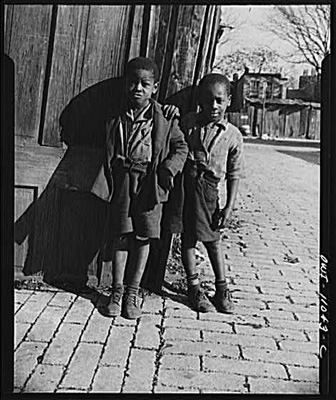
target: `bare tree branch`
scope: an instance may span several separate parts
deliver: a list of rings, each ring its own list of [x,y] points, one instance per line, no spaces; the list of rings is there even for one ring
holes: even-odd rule
[[[297,58],[299,55],[310,64],[319,72],[321,67],[321,63],[326,54],[330,51],[330,6],[325,4],[314,4],[316,5],[293,6],[274,6],[272,14],[268,18],[268,26],[264,29],[272,32],[298,50]]]
[[[260,73],[264,71],[276,73],[279,73],[281,68],[279,62],[279,54],[274,50],[263,47],[258,47],[250,49],[245,48],[239,49],[232,53],[226,55],[217,60],[213,67],[215,69],[219,69],[226,75],[231,75],[234,73],[244,72],[245,67],[249,68],[250,72],[256,72]]]
[[[243,26],[244,24],[232,10],[230,10],[230,6],[224,7],[226,6],[222,6],[221,9],[221,19],[220,26],[222,30],[222,34],[218,43],[219,47],[227,43],[231,40],[234,35],[235,31]]]

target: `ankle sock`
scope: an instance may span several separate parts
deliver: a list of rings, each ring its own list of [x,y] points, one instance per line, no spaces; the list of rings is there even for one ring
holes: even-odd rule
[[[216,292],[222,292],[228,289],[228,284],[226,280],[216,280],[215,282]]]
[[[133,284],[129,284],[127,287],[127,294],[133,294],[138,295],[139,287],[138,285]]]
[[[188,289],[191,290],[195,290],[199,288],[200,286],[200,282],[198,277],[198,273],[195,273],[195,274],[188,276],[187,277],[187,281]]]
[[[123,285],[121,284],[112,284],[112,291],[117,292],[118,292],[122,293],[124,289]]]

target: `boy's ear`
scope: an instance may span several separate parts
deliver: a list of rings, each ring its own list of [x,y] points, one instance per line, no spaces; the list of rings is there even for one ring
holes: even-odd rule
[[[159,84],[159,82],[155,82],[157,83],[154,83],[153,92],[153,94],[156,94],[158,90]]]
[[[228,106],[232,105],[231,104],[232,97],[231,93],[228,97]]]

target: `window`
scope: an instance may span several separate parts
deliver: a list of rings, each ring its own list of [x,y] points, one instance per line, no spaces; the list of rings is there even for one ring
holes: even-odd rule
[[[259,87],[259,81],[255,79],[251,79],[249,83],[250,83],[249,92],[249,96],[252,97],[258,97]]]

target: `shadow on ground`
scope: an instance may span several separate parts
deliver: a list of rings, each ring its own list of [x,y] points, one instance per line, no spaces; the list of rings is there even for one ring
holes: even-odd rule
[[[317,164],[315,165],[320,165],[320,152],[318,151],[303,151],[285,150],[275,150],[283,154],[285,154],[294,157],[299,158],[310,163]]]

